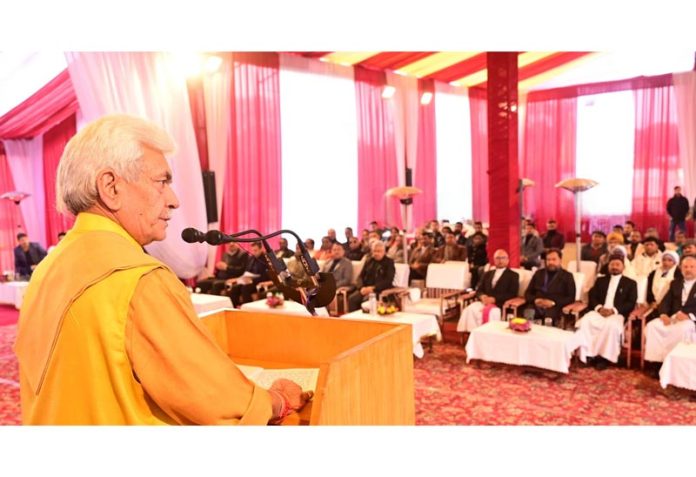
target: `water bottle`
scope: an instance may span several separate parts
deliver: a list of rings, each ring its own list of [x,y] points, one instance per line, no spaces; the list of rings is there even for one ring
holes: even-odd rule
[[[377,300],[376,295],[374,292],[369,294],[369,313],[373,315],[377,313]]]

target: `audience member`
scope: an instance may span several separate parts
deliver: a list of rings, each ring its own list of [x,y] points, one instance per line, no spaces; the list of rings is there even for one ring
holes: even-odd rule
[[[467,261],[467,251],[466,247],[457,244],[455,235],[451,232],[444,232],[445,242],[443,246],[436,249],[432,261],[435,263],[442,263],[448,261]]]
[[[475,221],[473,224],[473,231],[465,237],[461,236],[458,242],[460,245],[464,245],[469,249],[473,244],[473,237],[478,234],[482,239],[484,244],[487,243],[488,236],[485,233],[483,229],[483,225],[481,221]]]
[[[363,229],[361,233],[361,247],[364,254],[369,255],[370,251],[370,231],[366,229]]]
[[[18,245],[14,248],[15,275],[19,275],[20,279],[29,279],[37,265],[46,257],[47,253],[39,243],[29,241],[27,234],[20,232],[17,236]]]
[[[627,244],[627,251],[629,260],[633,261],[634,257],[641,255],[644,251],[641,234],[639,230],[633,230],[629,238],[629,242]]]
[[[685,221],[690,209],[689,202],[687,198],[682,195],[680,186],[676,186],[674,189],[674,196],[667,201],[666,208],[668,214],[670,218],[669,237],[669,241],[673,243],[675,236],[674,238],[675,229],[678,228],[685,232],[686,230],[686,226]]]
[[[647,304],[657,306],[661,302],[668,290],[673,279],[682,277],[681,271],[679,267],[679,258],[675,251],[667,251],[662,255],[660,268],[654,270],[648,275],[647,284]]]
[[[440,230],[440,223],[436,220],[431,220],[429,224],[428,231],[432,238],[432,243],[433,247],[438,248],[444,245],[444,237]]]
[[[353,230],[351,227],[346,227],[344,231],[344,233],[346,238],[346,242],[343,244],[346,251],[349,249],[350,239],[354,237]]]
[[[387,256],[392,259],[396,263],[406,263],[404,252],[403,237],[400,233],[391,237],[389,242],[387,245]]]
[[[351,261],[345,257],[345,251],[341,244],[335,243],[332,247],[332,255],[331,259],[326,261],[321,269],[322,272],[328,273],[332,273],[335,279],[336,285],[337,288],[344,287],[352,287],[353,279],[353,267]]]
[[[66,232],[62,231],[58,233],[57,236],[58,243],[66,236]],[[52,245],[47,249],[47,253],[49,253],[58,245]]]
[[[357,289],[349,295],[349,310],[354,311],[359,309],[362,302],[367,300],[370,294],[374,293],[378,296],[383,291],[392,287],[395,274],[395,268],[393,260],[387,257],[384,242],[377,241],[372,244],[371,256],[366,262],[357,281]]]
[[[554,219],[550,219],[547,223],[547,231],[542,237],[543,245],[545,249],[556,248],[562,251],[565,244],[565,239],[562,233],[559,233],[557,229],[557,223]]]
[[[690,239],[685,242],[682,248],[682,259],[686,256],[692,256],[696,257],[696,241],[692,239]]]
[[[498,249],[494,254],[494,268],[484,273],[475,293],[479,301],[475,301],[464,309],[457,326],[457,332],[469,332],[488,321],[499,321],[501,317],[501,308],[506,301],[517,296],[519,288],[519,275],[509,268],[509,258],[506,250]]]
[[[423,280],[426,278],[427,268],[429,264],[433,261],[434,255],[430,234],[424,233],[418,241],[418,245],[412,252],[409,258],[410,275],[409,276],[410,280]]]
[[[619,224],[615,224],[612,229],[612,233],[617,233],[622,235],[623,237],[624,233],[623,226]]]
[[[637,284],[633,279],[623,276],[624,262],[624,255],[616,254],[610,257],[608,266],[609,275],[598,278],[589,293],[589,306],[590,311],[574,324],[589,345],[588,356],[594,358],[595,367],[599,370],[603,370],[607,368],[609,362],[616,364],[620,353],[625,320],[635,307],[637,299]]]
[[[348,242],[348,249],[346,253],[346,258],[352,261],[361,261],[365,255],[362,249],[361,243],[357,237],[351,237]]]
[[[373,221],[369,223],[370,227],[369,232],[373,232],[377,234],[380,240],[382,239],[382,235],[384,231],[383,229],[378,226],[378,222],[377,221]]]
[[[646,327],[646,345],[644,358],[647,363],[647,370],[653,377],[657,377],[658,370],[665,357],[677,344],[685,339],[690,339],[694,334],[694,321],[696,321],[696,290],[694,286],[696,282],[696,257],[686,256],[682,258],[680,267],[683,277],[674,279],[658,308],[659,317],[649,321]]]
[[[207,294],[220,295],[224,290],[227,279],[236,278],[242,275],[246,269],[247,263],[250,257],[237,243],[228,243],[227,248],[220,261],[215,264],[215,269],[214,276],[197,281],[196,287],[199,288],[201,293]]]
[[[306,250],[313,259],[317,251],[314,249],[315,245],[315,241],[310,238],[306,238],[304,242]]]
[[[459,241],[459,239],[463,232],[463,223],[461,222],[456,222],[454,228],[453,232],[457,238]],[[461,246],[462,244],[458,242]]]
[[[659,252],[657,240],[653,237],[648,237],[643,240],[643,252],[635,257],[632,263],[634,272],[637,277],[650,275],[648,274],[659,267],[661,263],[662,252]]]
[[[654,227],[650,227],[645,230],[644,238],[651,237],[655,237],[653,238],[657,239],[658,247],[661,252],[664,252],[666,248],[665,247],[664,242],[660,239],[659,234],[656,228]]]
[[[320,249],[316,251],[314,257],[316,261],[322,260],[326,260],[332,257],[332,248],[333,242],[329,236],[323,236],[322,239],[322,243]]]
[[[521,266],[530,271],[533,267],[539,267],[541,263],[541,255],[544,250],[544,245],[536,230],[534,222],[528,221],[525,226],[525,234],[522,241],[522,248],[520,260]]]
[[[239,307],[241,304],[253,301],[253,295],[256,291],[256,285],[264,281],[270,280],[267,265],[263,257],[264,251],[261,242],[253,242],[251,246],[251,256],[248,261],[245,271],[240,277],[229,279],[226,283],[231,286],[230,292],[230,297],[235,307]]]
[[[287,263],[287,270],[294,282],[303,286],[304,284],[308,284],[311,279],[309,278],[303,265],[301,259],[302,255],[302,251],[298,242],[296,246],[295,252],[293,256]]]
[[[680,230],[675,231],[675,245],[677,246],[676,251],[680,258],[683,254],[683,248],[686,242],[686,233]]]
[[[599,258],[598,263],[598,274],[608,275],[608,263],[609,259],[613,254],[615,249],[619,246],[623,246],[623,235],[617,232],[611,232],[607,237],[607,251]],[[624,255],[627,257],[628,253],[624,247],[622,247]]]
[[[472,245],[468,250],[468,259],[470,267],[472,287],[477,287],[479,280],[479,278],[482,274],[483,269],[489,262],[487,253],[486,242],[483,241],[482,234],[474,234]]]
[[[329,228],[327,231],[327,235],[331,241],[333,243],[331,244],[339,243],[336,237],[336,230],[332,228]]]
[[[591,243],[583,245],[581,248],[581,260],[598,262],[601,256],[606,253],[607,248],[606,243],[606,235],[601,231],[593,231],[591,237]]]
[[[635,224],[632,220],[627,220],[624,225],[624,233],[623,231],[624,238],[624,242],[627,243],[631,240],[630,239],[631,235],[635,229]]]
[[[545,267],[538,270],[533,275],[525,294],[528,309],[534,310],[534,317],[539,319],[548,317],[552,319],[555,327],[560,316],[563,307],[575,301],[576,292],[574,279],[572,274],[562,268],[562,252],[557,249],[551,249],[545,252]]]
[[[275,254],[278,259],[289,258],[293,257],[293,252],[289,248],[287,239],[283,238],[279,238],[279,249],[275,250]]]

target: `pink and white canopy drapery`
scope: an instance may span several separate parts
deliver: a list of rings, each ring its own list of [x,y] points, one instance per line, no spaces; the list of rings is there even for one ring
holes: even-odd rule
[[[413,214],[412,224],[417,227],[436,217],[437,213],[437,166],[435,103],[434,96],[428,105],[418,104],[418,143],[416,160],[413,172],[413,185],[424,192],[415,197],[412,208]],[[432,80],[419,80],[419,97],[425,92],[434,93],[434,85]]]
[[[43,179],[43,135],[32,139],[5,140],[4,142],[8,165],[11,171],[16,190],[32,194],[20,202],[20,207],[26,227],[26,231],[31,241],[38,242],[45,246],[46,233],[45,210],[45,189]]]
[[[684,195],[692,198],[696,197],[696,71],[673,74],[674,90],[678,121],[679,152],[684,173]]]
[[[488,135],[487,102],[486,91],[481,89],[469,89],[469,96],[471,123],[472,172],[472,208],[474,220],[489,222],[489,186],[488,163]]]
[[[181,231],[188,226],[204,230],[207,226],[202,181],[194,179],[202,177],[188,99],[185,79],[175,66],[172,55],[164,53],[67,53],[70,74],[84,117],[88,122],[107,114],[124,113],[144,117],[158,124],[171,134],[177,146],[177,151],[168,160],[174,175],[173,187],[180,201],[180,207],[174,214],[170,223],[166,240],[148,245],[146,250],[172,268],[180,278],[195,277],[205,266],[207,251],[204,244],[185,244],[180,237]]]
[[[661,238],[666,240],[668,236],[669,217],[666,212],[666,203],[676,185],[681,185],[679,174],[679,143],[677,127],[677,116],[673,86],[660,86],[649,88],[642,88],[634,90],[635,106],[635,145],[632,218],[638,229],[643,231],[649,227],[656,227]]]
[[[0,273],[9,270],[14,270],[14,257],[13,252],[16,242],[16,234],[21,231],[26,231],[23,218],[19,208],[15,203],[9,200],[0,200]],[[2,193],[16,190],[4,150],[0,143],[0,193]]]
[[[535,181],[535,186],[526,189],[524,193],[524,214],[531,213],[540,231],[545,231],[547,220],[554,218],[557,222],[559,231],[564,232],[567,242],[574,239],[574,195],[563,189],[554,188],[559,181],[575,177],[576,137],[576,98],[568,98],[537,100],[532,93],[528,96],[524,133],[524,148],[520,163],[520,176]]]
[[[221,224],[223,230],[228,233],[249,229],[256,229],[263,233],[281,228],[281,199],[282,195],[279,78],[279,59],[276,53],[245,53],[234,54],[233,99],[231,114],[231,132],[228,150],[228,163],[225,174]],[[271,244],[278,243],[276,238]]]
[[[358,211],[358,229],[367,228],[370,222],[374,220],[384,225],[395,225],[401,227],[400,208],[399,202],[385,195],[387,190],[398,185],[398,177],[392,111],[383,101],[382,92],[385,82],[385,73],[359,67],[355,67],[356,106],[358,119],[358,168],[359,188]]]

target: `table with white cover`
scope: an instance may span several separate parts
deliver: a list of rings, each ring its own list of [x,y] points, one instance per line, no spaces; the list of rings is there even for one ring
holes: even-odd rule
[[[412,330],[413,354],[420,359],[424,356],[424,352],[421,342],[422,337],[435,336],[437,342],[441,340],[442,336],[436,316],[433,315],[399,312],[389,315],[382,316],[375,314],[373,315],[360,310],[343,315],[339,318],[365,321],[375,321],[380,322],[406,324],[411,325]]]
[[[192,293],[190,296],[195,310],[197,314],[205,313],[227,308],[232,308],[232,300],[227,296],[213,295],[196,293]]]
[[[29,282],[25,281],[14,281],[8,282],[0,283],[0,303],[5,304],[10,304],[15,306],[15,308],[19,310],[23,301]]]
[[[311,315],[305,306],[291,300],[285,300],[282,306],[275,307],[271,307],[266,304],[266,299],[264,299],[242,304],[240,309],[244,311],[251,311],[272,313],[293,315],[302,316],[311,316]],[[327,309],[323,307],[315,309],[317,316],[329,316]]]
[[[530,332],[517,332],[508,328],[509,322],[497,321],[487,323],[473,330],[470,334],[466,347],[467,363],[474,359],[524,366],[531,366],[567,374],[574,351],[580,349],[580,359],[585,363],[588,344],[579,333],[564,330],[550,326],[532,325]]]
[[[669,385],[696,391],[696,343],[691,343],[681,342],[666,356],[659,372],[661,386],[665,388]]]

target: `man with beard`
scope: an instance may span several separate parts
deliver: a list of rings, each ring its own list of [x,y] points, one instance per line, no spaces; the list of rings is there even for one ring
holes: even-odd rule
[[[527,289],[525,295],[528,309],[532,308],[536,319],[548,317],[552,318],[555,326],[563,307],[575,301],[576,290],[573,275],[561,267],[562,252],[556,249],[551,249],[545,253],[545,268],[540,269],[535,272]]]

